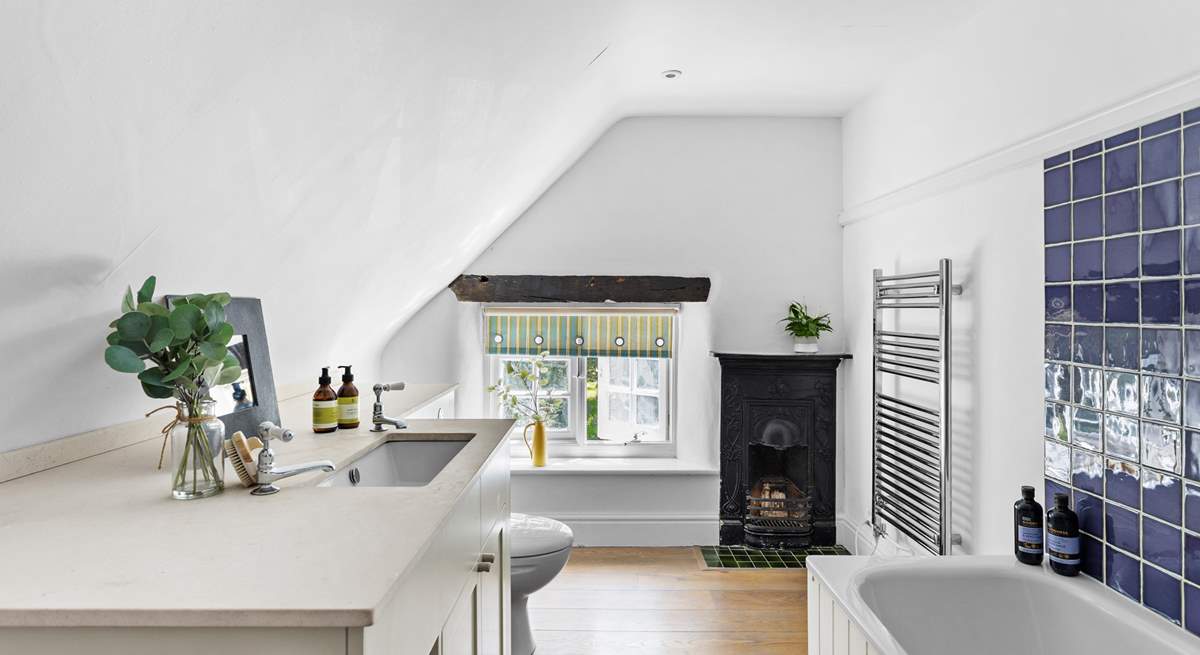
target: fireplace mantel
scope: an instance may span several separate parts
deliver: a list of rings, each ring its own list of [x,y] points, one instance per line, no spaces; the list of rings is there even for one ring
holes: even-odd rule
[[[746,544],[759,547],[792,547],[835,544],[836,368],[852,355],[843,353],[819,354],[713,352],[721,362],[720,471],[720,540],[723,545]],[[802,502],[778,501],[779,513],[754,508],[773,508],[772,501],[758,498],[759,483],[769,479],[777,490],[781,474],[796,486],[786,486],[802,496]]]

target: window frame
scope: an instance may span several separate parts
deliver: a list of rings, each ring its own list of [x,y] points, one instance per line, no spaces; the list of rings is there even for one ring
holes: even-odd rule
[[[681,328],[681,313],[679,304],[637,305],[623,305],[579,303],[568,307],[536,305],[537,310],[575,312],[598,309],[626,313],[669,311],[673,313],[672,342],[676,344],[670,358],[663,358],[665,379],[660,419],[665,421],[665,441],[658,441],[629,444],[625,442],[588,440],[586,422],[586,357],[555,357],[569,362],[568,375],[571,391],[568,406],[570,430],[547,430],[550,457],[623,458],[674,458],[676,454],[677,371]],[[489,355],[485,351],[482,356],[485,379],[491,384],[500,379],[502,360],[528,358],[532,356]],[[483,303],[479,315],[479,328],[482,335],[486,325],[486,316],[489,310],[528,310],[529,306]],[[510,455],[517,459],[529,459],[521,430],[515,430],[510,436]],[[485,390],[484,397],[490,418],[503,418],[494,394]],[[636,378],[631,378],[631,382],[636,398]]]

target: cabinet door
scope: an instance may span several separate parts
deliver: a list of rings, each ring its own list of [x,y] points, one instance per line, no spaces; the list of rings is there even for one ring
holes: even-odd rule
[[[477,611],[479,590],[477,584],[471,583],[464,590],[453,607],[449,616],[443,627],[441,641],[441,655],[478,655],[478,616]]]
[[[484,655],[510,655],[510,610],[511,606],[510,569],[510,561],[507,538],[507,521],[500,521],[484,543],[483,553],[495,555],[495,560],[490,571],[481,573],[479,585],[479,654]]]

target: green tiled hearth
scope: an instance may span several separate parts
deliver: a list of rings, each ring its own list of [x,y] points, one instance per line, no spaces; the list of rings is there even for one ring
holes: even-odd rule
[[[699,554],[705,568],[727,569],[773,569],[804,568],[807,555],[849,555],[848,550],[838,544],[834,546],[814,546],[798,549],[758,549],[742,546],[697,546]]]

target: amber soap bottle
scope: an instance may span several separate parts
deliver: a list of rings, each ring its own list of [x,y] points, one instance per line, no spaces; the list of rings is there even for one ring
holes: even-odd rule
[[[319,378],[319,386],[313,396],[312,406],[313,426],[313,431],[317,433],[327,433],[334,432],[338,426],[338,398],[336,393],[330,385],[332,380],[329,374],[329,367],[322,367],[322,374]]]
[[[342,384],[337,391],[337,428],[342,429],[351,429],[356,428],[360,425],[359,412],[359,391],[353,383],[354,379],[350,364],[337,367],[343,369]]]

